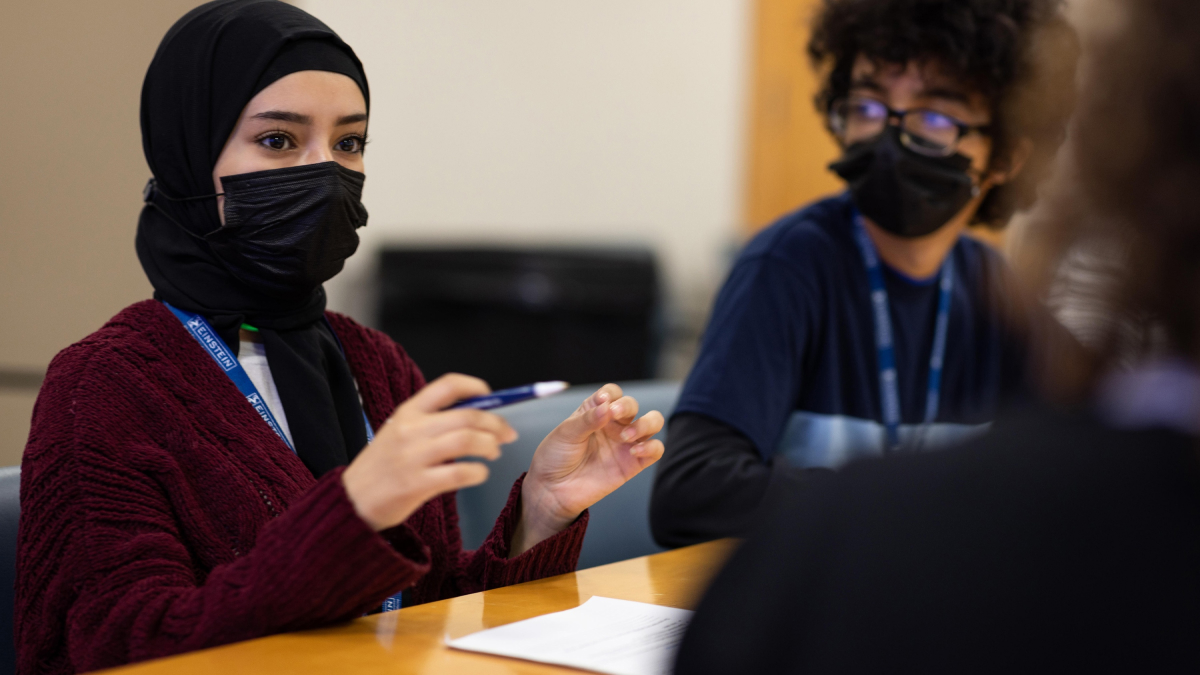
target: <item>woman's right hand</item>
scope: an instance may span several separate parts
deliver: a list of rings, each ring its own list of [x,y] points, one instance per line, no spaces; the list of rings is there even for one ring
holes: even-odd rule
[[[481,484],[488,478],[488,467],[481,462],[454,462],[461,457],[474,457],[493,460],[500,456],[500,445],[513,442],[518,435],[504,419],[495,414],[471,409],[443,410],[459,400],[491,393],[483,380],[459,374],[447,374],[430,383],[400,406],[376,434],[374,439],[343,472],[342,479],[345,490],[358,515],[378,532],[401,523],[430,499],[443,493]]]

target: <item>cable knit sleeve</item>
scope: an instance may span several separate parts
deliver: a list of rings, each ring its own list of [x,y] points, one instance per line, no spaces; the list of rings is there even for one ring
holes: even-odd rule
[[[255,539],[231,550],[205,521],[210,515],[186,502],[187,491],[176,487],[198,476],[182,471],[162,445],[178,444],[187,433],[147,419],[157,401],[147,401],[148,377],[122,366],[120,355],[67,351],[54,365],[38,401],[23,466],[16,625],[20,672],[76,672],[117,665],[355,617],[378,605],[380,599],[409,585],[428,570],[428,550],[414,541],[388,543],[357,516],[343,489],[339,469],[320,479],[285,509],[263,493],[264,508],[279,507],[280,513],[257,529]],[[103,373],[89,365],[103,360]],[[171,420],[169,407],[156,413]]]

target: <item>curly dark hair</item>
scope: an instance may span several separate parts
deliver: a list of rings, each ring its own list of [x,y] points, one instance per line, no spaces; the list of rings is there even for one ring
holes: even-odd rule
[[[993,167],[1002,168],[1021,138],[1033,142],[1032,154],[1019,175],[1011,182],[993,189],[980,207],[973,222],[997,229],[1003,228],[1016,210],[1028,208],[1035,201],[1038,183],[1044,178],[1063,139],[1074,104],[1075,74],[1079,53],[1078,37],[1062,13],[1063,0],[825,0],[815,18],[808,54],[825,79],[815,103],[824,115],[834,102],[849,93],[853,65],[859,54],[881,63],[937,63],[951,76],[986,97],[992,107]]]
[[[1196,213],[1200,186],[1200,4],[1194,0],[1120,0],[1108,6],[1119,14],[1120,31],[1099,34],[1089,45],[1089,65],[1068,150],[1066,175],[1030,223],[1020,267],[1036,293],[1045,295],[1081,260],[1105,266],[1105,275],[1090,282],[1104,318],[1092,378],[1124,362],[1135,361],[1161,350],[1200,363],[1200,214]]]

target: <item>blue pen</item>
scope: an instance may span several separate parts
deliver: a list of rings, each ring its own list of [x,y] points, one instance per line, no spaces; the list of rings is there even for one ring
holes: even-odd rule
[[[569,384],[563,381],[552,381],[548,382],[541,382],[509,389],[497,391],[487,395],[465,399],[449,407],[448,409],[456,409],[471,408],[481,410],[488,410],[528,400],[545,397],[562,392],[568,388]]]

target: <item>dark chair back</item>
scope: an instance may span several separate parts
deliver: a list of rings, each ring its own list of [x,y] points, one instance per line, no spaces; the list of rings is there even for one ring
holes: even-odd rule
[[[542,380],[566,380],[574,383],[643,380],[655,377],[660,339],[659,288],[655,254],[647,249],[450,248],[416,247],[386,249],[381,255],[379,316],[382,329],[405,348],[429,380],[447,372],[467,373],[484,379],[494,388],[512,387]]]
[[[0,467],[0,675],[15,673],[16,663],[14,634],[14,603],[18,524],[20,513],[20,466]]]

